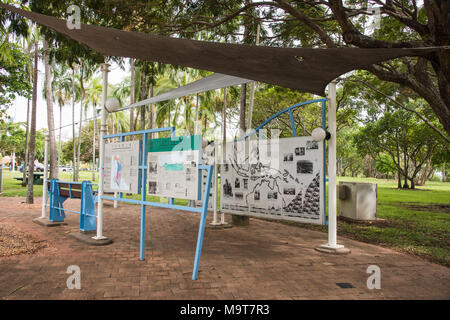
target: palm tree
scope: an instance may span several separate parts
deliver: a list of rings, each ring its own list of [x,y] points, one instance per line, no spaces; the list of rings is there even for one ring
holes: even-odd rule
[[[130,102],[128,103],[133,104],[135,101],[135,60],[131,58],[130,59]],[[129,111],[129,115],[130,131],[135,131],[134,122],[134,111],[135,110],[131,109]]]
[[[54,179],[58,177],[58,172],[56,152],[56,147],[55,132],[53,103],[52,82],[52,77],[50,69],[49,52],[48,53],[49,48],[48,44],[45,38],[43,40],[44,57],[45,75],[45,93],[47,105],[47,121],[49,133],[50,160],[50,179]]]
[[[59,125],[59,132],[58,155],[58,169],[61,164],[61,160],[62,136],[61,132],[62,120],[62,109],[70,99],[71,95],[71,89],[72,81],[67,69],[65,65],[61,64],[54,64],[52,67],[53,74],[52,87],[53,95],[55,100],[58,104],[60,113]]]
[[[22,187],[25,187],[27,183],[26,180],[26,175],[28,166],[29,146],[29,142],[30,120],[30,102],[31,104],[30,98],[27,98],[27,118],[26,127],[25,150],[25,156],[23,170],[22,183]],[[33,74],[32,56],[32,52],[34,44],[34,38],[35,32],[30,32],[28,36],[22,37],[22,47],[25,48],[26,52],[29,57],[29,63],[28,67],[29,77],[30,82],[32,82]],[[30,25],[29,29],[31,30],[32,26]]]
[[[26,203],[31,204],[34,202],[33,193],[34,159],[35,160],[36,134],[36,125],[37,103],[37,97],[38,75],[38,50],[39,48],[38,37],[37,35],[35,40],[34,61],[33,81],[32,104],[32,108],[30,124],[30,143],[29,147],[28,178],[27,192]],[[38,30],[36,28],[36,35],[38,34]]]
[[[93,121],[93,127],[94,131],[93,138],[93,152],[92,175],[92,180],[95,181],[95,168],[96,146],[97,124],[97,105],[101,99],[102,91],[102,80],[99,78],[92,78],[87,88],[87,100],[92,103],[92,107],[93,111],[92,112],[94,120]]]
[[[73,156],[72,154],[73,159],[73,163],[72,165],[73,169],[72,173],[74,182],[78,180],[78,176],[76,170],[76,160],[75,139],[76,141],[75,134],[75,102],[76,98],[75,83],[75,74],[77,67],[77,66],[74,62],[71,67],[72,69],[72,89],[71,93],[72,97],[72,139],[73,149],[72,147]]]

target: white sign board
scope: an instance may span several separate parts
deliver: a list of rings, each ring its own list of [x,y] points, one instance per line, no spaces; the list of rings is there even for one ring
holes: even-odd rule
[[[104,192],[117,192],[138,193],[139,155],[139,141],[130,141],[126,142],[109,143],[105,145],[104,179]]]
[[[251,140],[226,143],[226,161],[221,167],[221,207],[224,212],[261,217],[312,223],[323,224],[324,218],[323,196],[324,192],[323,173],[323,144],[313,141],[311,137],[295,137],[270,140]]]
[[[215,148],[214,142],[208,145],[203,149],[202,156],[202,164],[207,165],[213,165],[214,167],[216,161],[215,156],[216,148]],[[205,191],[207,179],[207,171],[202,169],[202,181],[201,200],[196,201],[195,204],[196,207],[203,207],[203,199]],[[210,187],[210,194],[208,204],[208,209],[213,209],[214,200],[213,195],[215,190],[215,186],[216,180],[214,170],[213,172]]]
[[[199,192],[199,159],[201,151],[201,136],[195,136],[178,137],[174,139],[169,138],[153,139],[149,140],[149,150],[147,162],[148,169],[147,172],[147,194],[150,195],[182,199],[197,200]]]

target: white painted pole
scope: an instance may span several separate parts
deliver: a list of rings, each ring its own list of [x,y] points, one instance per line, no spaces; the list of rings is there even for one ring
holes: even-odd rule
[[[12,154],[12,172],[15,172],[15,151],[13,151]]]
[[[48,170],[48,146],[50,138],[49,135],[45,135],[44,155],[44,165],[43,186],[42,207],[41,217],[42,219],[46,217],[46,206],[45,208],[47,197],[47,192],[48,188],[47,184]]]
[[[328,86],[328,132],[330,133],[330,137],[328,141],[328,243],[315,248],[321,252],[345,254],[350,253],[350,250],[341,245],[337,244],[337,195],[336,151],[336,144],[337,140],[336,129],[336,113],[337,109],[336,98],[336,81],[332,81]]]
[[[252,117],[253,113],[254,101],[255,87],[256,83],[254,80],[251,84],[250,97],[248,115],[248,119],[247,130],[251,130],[252,126]],[[260,25],[259,23],[257,27],[256,39],[256,43],[257,47],[259,45],[260,35]]]
[[[213,182],[213,200],[212,198],[213,204],[213,221],[210,225],[219,225],[218,219],[217,206],[217,184],[218,174],[217,169],[218,169],[217,165],[218,153],[218,141],[214,141],[214,159],[213,168],[214,168],[212,184]]]
[[[3,167],[4,167],[2,163],[0,163],[0,195],[2,192],[3,176]],[[25,167],[24,165],[24,169],[25,171]]]
[[[329,85],[328,128],[331,136],[328,142],[328,186],[329,190],[328,205],[329,214],[328,221],[328,245],[333,248],[336,248],[337,244],[337,225],[336,208],[337,204],[336,175],[336,82],[332,81]]]
[[[118,208],[118,201],[116,200],[114,200],[113,204],[113,208]],[[114,198],[117,198],[118,197],[118,193],[116,191],[114,194]]]
[[[107,115],[106,110],[107,90],[108,80],[109,64],[104,63],[100,65],[103,76],[103,84],[101,116],[100,140],[99,161],[99,173],[98,196],[97,225],[97,235],[92,238],[98,240],[107,239],[102,235],[103,217],[103,200],[101,197],[103,196],[104,174],[104,162],[105,142],[103,138],[106,134],[106,121]]]

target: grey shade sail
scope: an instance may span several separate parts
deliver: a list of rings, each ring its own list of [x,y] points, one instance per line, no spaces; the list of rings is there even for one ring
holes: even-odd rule
[[[126,57],[194,68],[215,72],[272,84],[324,96],[325,87],[330,81],[347,72],[387,60],[404,56],[417,56],[429,54],[438,48],[396,48],[378,49],[342,48],[321,49],[301,48],[282,48],[211,42],[182,39],[153,35],[137,32],[132,32],[92,25],[82,24],[80,29],[69,29],[65,20],[33,12],[25,11],[9,5],[0,4],[2,8],[12,11],[41,25],[46,26],[75,40],[106,56],[115,56]]]
[[[181,87],[174,89],[162,94],[141,101],[124,107],[117,110],[118,111],[134,108],[141,106],[168,100],[178,98],[203,92],[250,82],[251,80],[241,78],[227,75],[219,74],[216,73],[193,82]]]

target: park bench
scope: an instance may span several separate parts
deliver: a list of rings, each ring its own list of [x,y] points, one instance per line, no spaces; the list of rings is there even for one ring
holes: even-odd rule
[[[95,205],[98,201],[97,192],[92,189],[93,184],[89,181],[78,182],[60,181],[57,179],[53,179],[47,183],[49,194],[49,220],[53,222],[63,222],[65,218],[65,212],[68,212],[80,214],[80,231],[92,231],[96,230],[96,222]],[[71,210],[63,208],[63,203],[68,199],[81,199],[80,207],[80,211]]]

